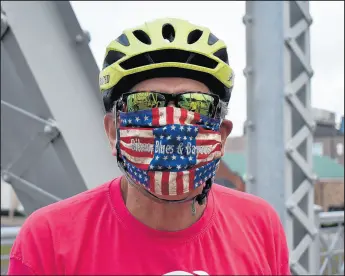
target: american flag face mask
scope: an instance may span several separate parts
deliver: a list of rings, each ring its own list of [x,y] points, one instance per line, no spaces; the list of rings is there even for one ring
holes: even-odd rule
[[[119,112],[119,126],[117,130],[117,147],[119,160],[132,180],[137,184],[141,185],[152,194],[161,195],[180,195],[188,193],[203,184],[208,180],[214,178],[220,161],[222,145],[219,129],[221,123],[220,119],[206,117],[201,114],[170,106],[131,112]]]

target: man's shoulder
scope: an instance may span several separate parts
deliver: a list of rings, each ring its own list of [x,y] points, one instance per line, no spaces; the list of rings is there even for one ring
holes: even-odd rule
[[[110,187],[112,183],[116,184],[115,179],[99,186],[58,202],[48,205],[37,210],[27,217],[11,249],[11,258],[19,259],[24,263],[34,265],[36,270],[40,266],[36,261],[44,259],[47,263],[43,264],[49,266],[54,266],[54,260],[50,258],[56,253],[55,250],[68,251],[71,244],[79,242],[84,239],[83,235],[90,236],[94,230],[94,226],[102,215],[109,217],[108,213],[112,211],[109,199]]]
[[[84,214],[91,214],[90,210],[94,210],[103,206],[107,205],[109,186],[116,180],[111,180],[96,187],[85,191],[68,198],[49,205],[43,207],[37,210],[30,215],[25,221],[24,226],[29,228],[33,225],[37,226],[49,222],[49,224],[55,224],[64,223],[68,223],[68,221],[74,221],[76,217],[80,217]]]
[[[241,216],[250,217],[251,219],[260,217],[267,219],[273,217],[277,217],[278,215],[272,206],[264,199],[249,193],[243,192],[233,189],[216,184],[215,184],[213,189],[214,193],[215,201],[225,212],[235,212]]]
[[[281,222],[278,214],[270,204],[265,200],[257,196],[218,185],[214,185],[213,194],[215,203],[217,207],[217,221],[218,225],[214,229],[222,229],[222,232],[225,233],[226,239],[232,239],[233,243],[229,245],[235,249],[238,244],[241,248],[242,252],[252,252],[248,255],[252,256],[252,261],[262,260],[258,263],[266,262],[268,266],[270,275],[290,275],[289,264],[289,253],[283,226]]]

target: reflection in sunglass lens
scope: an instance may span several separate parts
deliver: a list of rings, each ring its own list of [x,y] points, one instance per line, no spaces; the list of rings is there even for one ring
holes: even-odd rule
[[[129,112],[133,112],[143,110],[145,110],[157,107],[164,107],[165,105],[165,96],[157,93],[149,92],[138,92],[140,93],[135,93],[128,96],[127,99],[127,111]]]
[[[197,112],[201,114],[206,116],[210,116],[212,112],[214,105],[214,98],[210,95],[199,93],[185,93],[180,96],[179,105],[179,107],[186,109],[190,111]]]

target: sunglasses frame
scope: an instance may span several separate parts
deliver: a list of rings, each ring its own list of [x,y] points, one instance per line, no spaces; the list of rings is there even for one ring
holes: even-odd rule
[[[175,106],[181,108],[178,103],[181,96],[185,94],[191,94],[189,93],[198,94],[204,94],[213,97],[214,101],[213,106],[214,104],[214,107],[212,113],[207,117],[214,118],[218,115],[220,115],[216,113],[220,113],[219,102],[220,104],[220,99],[218,95],[211,93],[204,92],[198,91],[187,91],[180,93],[175,94],[163,92],[148,90],[150,91],[139,91],[127,92],[123,94],[119,100],[123,104],[127,105],[127,98],[132,95],[140,93],[154,93],[162,95],[165,97],[165,103],[164,107],[168,106],[169,102],[173,102]]]

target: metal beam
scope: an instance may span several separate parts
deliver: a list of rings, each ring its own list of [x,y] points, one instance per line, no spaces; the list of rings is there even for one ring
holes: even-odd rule
[[[1,112],[1,170],[7,182],[11,183],[27,213],[57,200],[65,198],[94,187],[120,175],[115,159],[111,155],[109,145],[103,127],[104,110],[98,88],[98,76],[99,70],[89,47],[90,35],[82,30],[68,1],[2,1],[1,28]]]
[[[290,253],[291,271],[297,275],[315,274],[317,270],[311,249],[314,240],[318,233],[314,220],[314,190],[313,185],[316,179],[312,170],[312,133],[316,127],[312,119],[310,82],[313,72],[310,65],[310,48],[309,27],[312,21],[309,12],[309,4],[305,1],[247,1],[244,21],[246,29],[247,64],[244,71],[247,81],[247,120],[246,124],[247,132],[247,183],[248,191],[265,199],[272,205],[279,214],[286,231]]]

